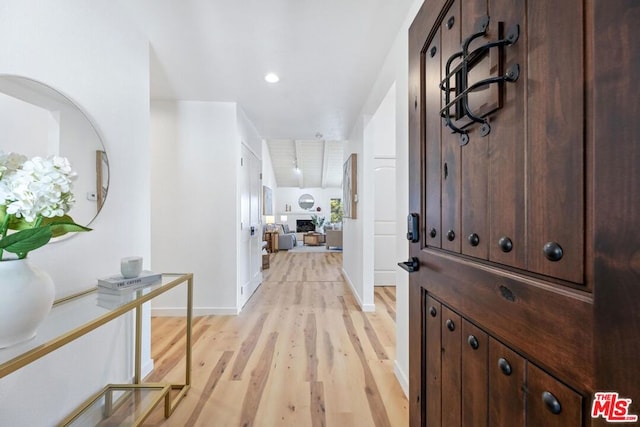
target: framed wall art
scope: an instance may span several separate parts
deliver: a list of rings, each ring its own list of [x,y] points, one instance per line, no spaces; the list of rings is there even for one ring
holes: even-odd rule
[[[348,218],[357,219],[357,157],[356,153],[352,153],[343,165],[343,217]]]
[[[273,195],[271,187],[263,186],[263,215],[273,215]]]

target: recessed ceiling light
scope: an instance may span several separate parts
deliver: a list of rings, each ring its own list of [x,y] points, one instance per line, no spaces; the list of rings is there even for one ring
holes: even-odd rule
[[[270,73],[265,75],[265,80],[270,83],[275,83],[279,81],[279,76],[274,73]]]

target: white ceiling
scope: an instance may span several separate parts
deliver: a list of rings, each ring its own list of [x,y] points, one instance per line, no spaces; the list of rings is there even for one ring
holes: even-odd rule
[[[119,0],[122,6],[131,13],[133,20],[150,39],[151,95],[152,99],[169,99],[238,102],[263,138],[268,141],[279,186],[340,186],[333,175],[324,178],[325,173],[337,171],[341,182],[342,154],[336,156],[339,142],[346,139],[413,0]],[[303,178],[288,176],[274,165],[286,162],[278,157],[295,156],[294,148],[298,150],[298,165],[303,172]],[[264,74],[275,71],[280,77],[280,82],[275,84],[265,83]]]

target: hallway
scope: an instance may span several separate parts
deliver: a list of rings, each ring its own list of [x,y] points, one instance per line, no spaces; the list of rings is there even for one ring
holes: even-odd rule
[[[377,287],[375,293],[376,313],[361,312],[341,275],[342,253],[314,253],[300,254],[280,252],[271,256],[271,268],[264,271],[264,281],[238,316],[211,316],[194,318],[192,388],[169,420],[163,422],[161,410],[157,409],[145,425],[194,426],[408,426],[407,401],[393,373],[395,354],[395,287]],[[152,356],[155,361],[155,370],[146,380],[154,381],[165,380],[180,381],[183,375],[184,320],[179,318],[153,318],[152,323]]]

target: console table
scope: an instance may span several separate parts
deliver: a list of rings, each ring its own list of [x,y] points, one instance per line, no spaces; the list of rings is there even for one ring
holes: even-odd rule
[[[59,424],[60,426],[94,425],[118,418],[116,423],[139,426],[163,400],[164,402],[164,416],[169,417],[190,387],[191,363],[191,345],[193,290],[193,274],[162,274],[161,283],[138,289],[117,298],[105,298],[109,303],[105,304],[104,294],[94,288],[56,301],[50,313],[38,330],[37,336],[29,341],[4,349],[0,349],[0,378],[5,376],[21,368],[111,321],[133,310],[135,311],[135,360],[133,384],[109,384],[82,404],[78,409]],[[184,384],[142,383],[141,372],[141,344],[142,305],[154,298],[181,284],[187,285],[185,379]]]

